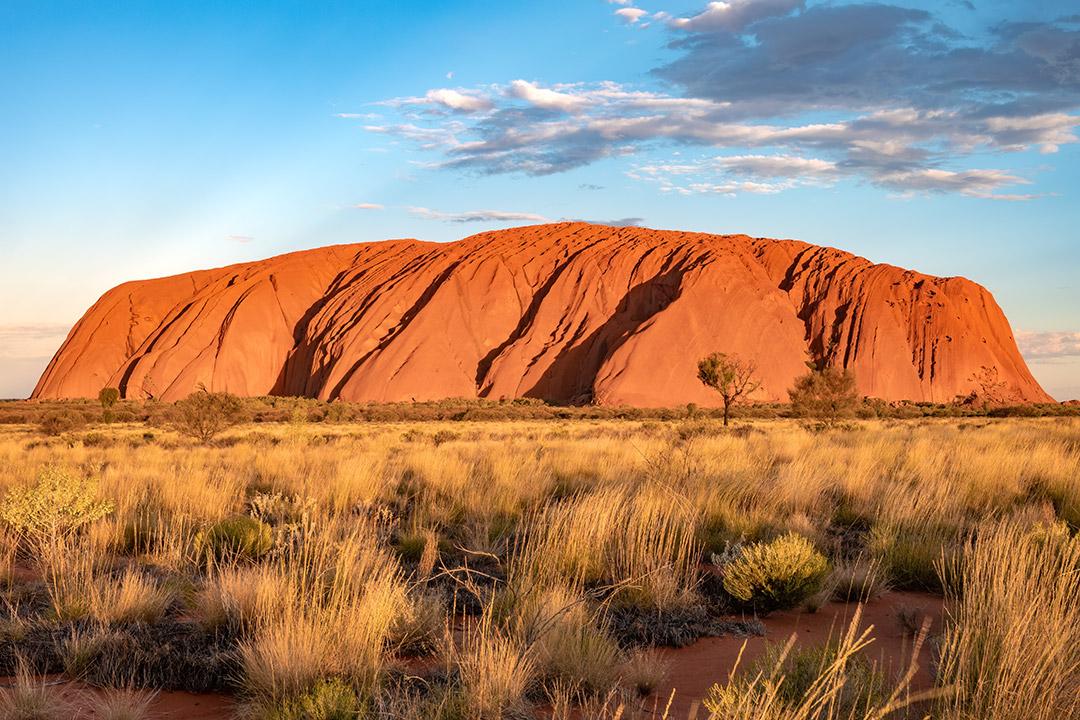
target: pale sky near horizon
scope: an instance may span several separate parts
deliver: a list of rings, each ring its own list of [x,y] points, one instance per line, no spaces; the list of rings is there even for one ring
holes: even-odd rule
[[[988,287],[1006,312],[1035,377],[1058,399],[1080,398],[1080,16],[1074,2],[971,0],[851,3],[808,0],[581,0],[571,3],[373,0],[366,2],[101,2],[10,0],[0,9],[0,397],[25,397],[71,325],[104,291],[125,280],[160,276],[329,244],[411,236],[445,242],[487,229],[569,218],[674,229],[797,238],[937,275],[964,275]]]

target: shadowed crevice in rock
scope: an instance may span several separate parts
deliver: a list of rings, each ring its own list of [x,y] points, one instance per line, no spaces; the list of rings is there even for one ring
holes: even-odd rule
[[[683,275],[683,270],[668,270],[635,286],[628,291],[612,315],[598,328],[586,337],[572,340],[555,358],[540,377],[539,381],[523,393],[527,397],[539,398],[559,403],[586,404],[594,401],[596,376],[603,364],[647,322],[670,305],[678,296]]]

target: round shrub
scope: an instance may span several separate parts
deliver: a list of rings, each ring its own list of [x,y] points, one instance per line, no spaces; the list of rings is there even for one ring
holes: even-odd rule
[[[795,607],[819,590],[829,571],[828,560],[805,538],[793,532],[769,542],[752,544],[743,550],[738,556],[723,568],[723,584],[725,591],[738,602],[762,613]]]
[[[246,515],[238,515],[221,520],[199,532],[196,538],[196,546],[201,556],[219,559],[257,559],[268,553],[274,544],[270,527],[265,523]]]

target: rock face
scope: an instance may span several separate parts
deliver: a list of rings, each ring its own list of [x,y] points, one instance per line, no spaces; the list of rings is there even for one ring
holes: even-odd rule
[[[447,244],[406,240],[328,247],[220,269],[124,284],[106,293],[74,328],[35,388],[35,398],[94,397],[103,386],[117,387],[125,397],[182,398],[200,386],[243,395],[284,394],[356,401],[430,400],[451,397],[537,397],[557,402],[647,406],[714,405],[718,399],[696,379],[696,360],[713,351],[733,353],[757,363],[761,400],[783,400],[808,359],[853,369],[862,394],[890,400],[949,401],[974,389],[974,374],[993,367],[1016,401],[1050,401],[1020,357],[1009,324],[988,290],[964,278],[939,278],[869,261],[841,251],[792,241],[564,223],[485,233]]]

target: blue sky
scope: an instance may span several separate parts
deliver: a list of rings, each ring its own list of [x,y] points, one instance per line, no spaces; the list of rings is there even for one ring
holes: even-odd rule
[[[812,0],[492,2],[66,2],[7,0],[0,10],[0,396],[25,396],[70,326],[101,293],[119,282],[252,259],[301,248],[395,237],[452,240],[486,229],[568,218],[801,239],[935,274],[967,276],[989,287],[1005,310],[1037,377],[1056,398],[1080,397],[1080,143],[1080,15],[1068,2],[823,3]]]

